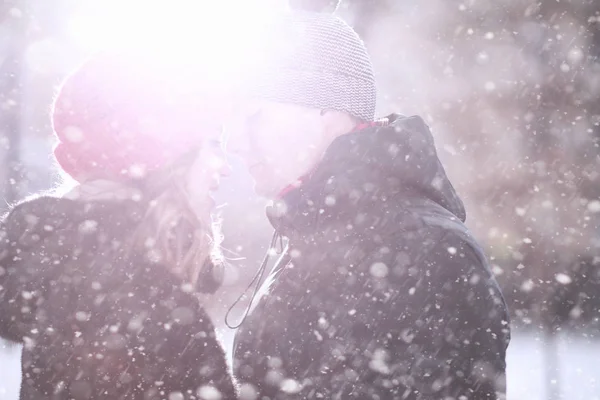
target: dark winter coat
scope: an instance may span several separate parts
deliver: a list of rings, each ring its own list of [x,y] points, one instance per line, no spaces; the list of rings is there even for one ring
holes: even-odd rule
[[[144,214],[145,205],[134,201],[115,202],[103,201],[86,203],[72,200],[43,197],[15,207],[3,222],[0,231],[0,337],[23,344],[21,400],[53,399],[183,399],[218,398],[224,400],[237,398],[221,345],[216,339],[213,325],[191,290],[161,265],[150,261],[144,254],[128,254],[123,245]],[[222,397],[213,397],[217,390]]]
[[[234,352],[234,371],[241,384],[252,385],[266,399],[500,399],[505,391],[505,353],[510,338],[506,305],[481,249],[464,225],[465,211],[437,156],[430,131],[420,117],[398,117],[390,126],[364,129],[337,138],[327,151],[322,162],[300,188],[288,192],[269,212],[269,217],[276,230],[289,238],[289,264],[280,263],[267,280],[268,290],[238,332]]]

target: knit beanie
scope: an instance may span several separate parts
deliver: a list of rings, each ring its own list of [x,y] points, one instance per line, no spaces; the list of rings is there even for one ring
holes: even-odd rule
[[[261,52],[256,54],[256,75],[251,80],[250,96],[278,102],[291,103],[318,109],[343,111],[361,120],[370,121],[374,119],[376,103],[376,89],[372,63],[363,42],[351,27],[332,13],[339,5],[339,1],[317,0],[289,0],[290,10],[273,22],[264,39],[265,44],[261,48]]]
[[[185,70],[171,61],[163,62],[152,53],[134,52],[107,52],[95,55],[88,60],[65,80],[56,98],[52,112],[53,129],[58,140],[54,153],[60,167],[73,178],[80,182],[86,179],[104,179],[119,180],[144,177],[146,173],[163,167],[195,148],[201,143],[203,129],[219,120],[225,108],[225,84],[218,88],[208,84],[215,76],[200,79],[202,72],[198,66],[189,65]]]

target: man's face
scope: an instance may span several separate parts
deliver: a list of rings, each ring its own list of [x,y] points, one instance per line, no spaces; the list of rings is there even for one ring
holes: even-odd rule
[[[307,108],[295,105],[271,102],[251,102],[243,105],[230,126],[226,127],[228,150],[237,155],[243,160],[255,182],[255,191],[261,196],[274,198],[286,187],[295,183],[315,166],[326,148],[325,129],[320,110]]]
[[[222,132],[221,127],[216,125],[212,126],[204,123],[202,132],[199,132],[203,139],[198,155],[190,169],[188,185],[187,190],[190,197],[189,199],[198,215],[202,218],[206,217],[213,210],[215,203],[211,194],[219,188],[221,177],[229,175],[230,167],[228,163],[223,149]]]

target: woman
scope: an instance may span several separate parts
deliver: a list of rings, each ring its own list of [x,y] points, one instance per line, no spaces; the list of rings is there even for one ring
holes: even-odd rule
[[[213,293],[221,283],[222,271],[218,233],[211,228],[212,191],[227,168],[221,153],[219,121],[225,109],[223,99],[191,70],[189,77],[147,54],[100,54],[87,62],[66,80],[53,106],[53,125],[58,141],[54,154],[62,170],[79,184],[61,197],[39,196],[15,206],[0,226],[0,336],[23,344],[21,399],[236,399],[236,393],[223,350],[215,335],[215,329],[199,300],[199,292]]]

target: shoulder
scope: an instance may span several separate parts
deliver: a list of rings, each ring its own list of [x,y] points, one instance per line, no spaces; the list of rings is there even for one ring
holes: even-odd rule
[[[34,213],[39,214],[48,214],[54,211],[57,205],[61,205],[69,201],[61,198],[46,196],[42,196],[38,197],[32,197],[22,201],[13,206],[6,215],[4,219],[8,220],[8,219],[17,217],[19,218],[26,214]]]
[[[3,230],[5,234],[10,236],[19,235],[26,231],[34,229],[40,225],[40,223],[47,220],[60,215],[64,215],[70,208],[67,204],[68,200],[52,197],[45,197],[38,197],[23,201],[14,206],[2,219]]]
[[[437,231],[442,233],[432,252],[432,256],[437,258],[441,262],[445,262],[451,264],[463,264],[471,266],[487,266],[487,261],[483,250],[479,244],[470,234],[467,230],[452,229],[436,227]]]
[[[131,229],[136,226],[144,212],[143,208],[140,204],[112,202],[87,202],[55,197],[42,196],[21,202],[14,207],[3,220],[0,237],[4,236],[6,244],[17,246],[22,250],[38,245],[43,241],[47,245],[63,248],[64,244],[88,243],[95,238],[104,242],[102,238],[109,237],[119,238],[126,236]]]
[[[440,224],[429,224],[417,215],[413,224],[406,224],[399,229],[385,237],[379,236],[379,241],[373,240],[369,251],[364,254],[364,265],[369,267],[375,264],[382,263],[388,267],[391,275],[387,277],[390,282],[395,281],[402,282],[406,273],[414,278],[438,284],[476,275],[486,280],[493,277],[483,250],[460,221],[455,226]]]
[[[113,201],[83,201],[57,197],[41,196],[23,201],[12,208],[5,217],[3,221],[8,228],[22,228],[38,226],[42,223],[58,226],[64,226],[70,223],[78,223],[91,218],[101,218],[105,220],[113,220],[122,221],[133,220],[137,221],[144,210],[142,205],[132,201],[117,202]],[[52,226],[45,227],[51,231]]]
[[[396,232],[391,240],[396,243],[397,248],[401,247],[411,250],[411,253],[420,255],[419,259],[425,261],[430,267],[439,267],[442,274],[453,274],[466,268],[474,267],[488,269],[488,263],[483,249],[464,224],[458,219],[439,207],[441,211],[432,210],[420,211],[415,212],[415,218],[417,222],[413,230]],[[456,268],[448,268],[453,265]]]

